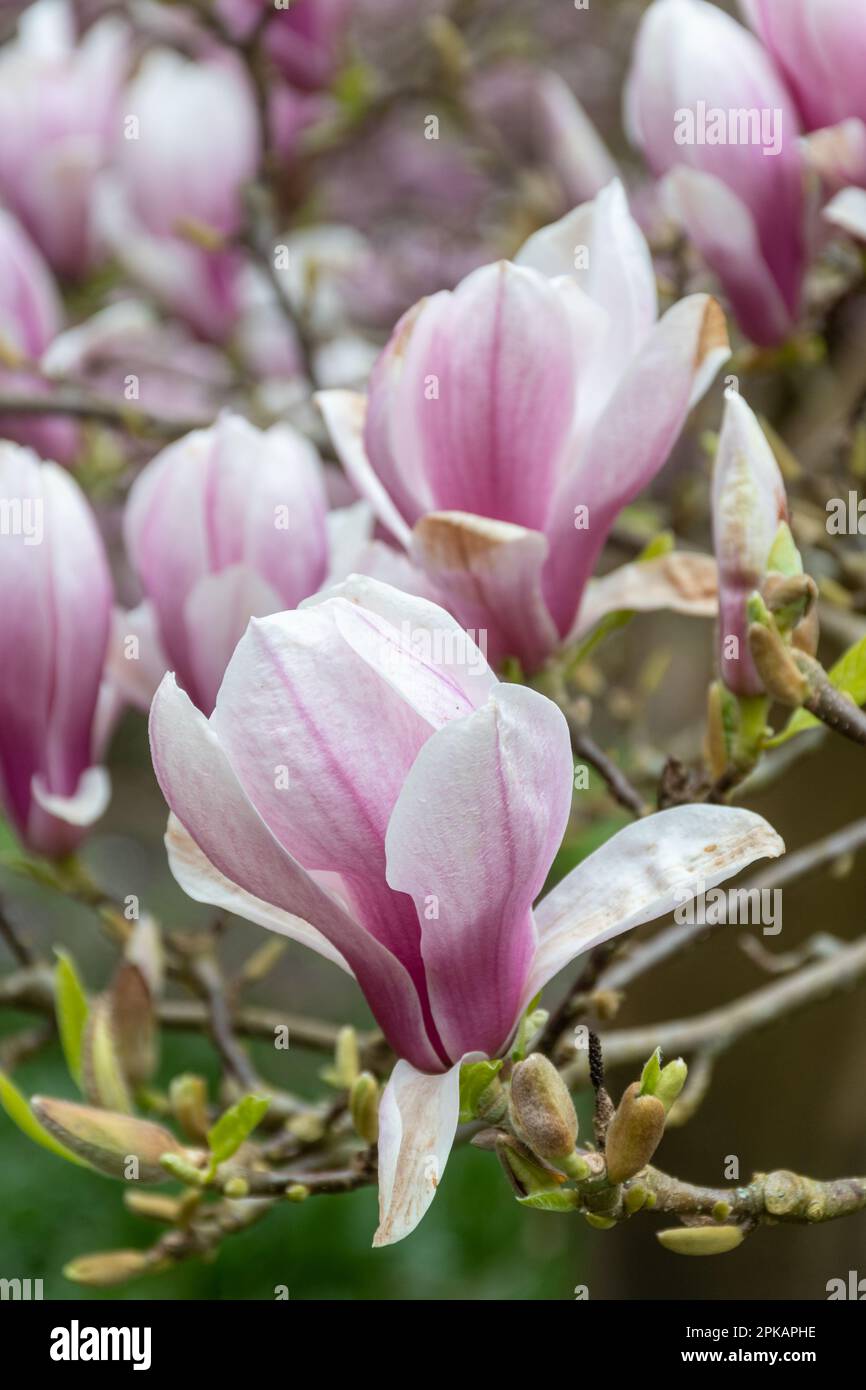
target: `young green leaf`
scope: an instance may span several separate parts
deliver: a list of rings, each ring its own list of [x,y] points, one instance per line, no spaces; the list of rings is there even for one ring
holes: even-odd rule
[[[56,949],[57,963],[55,969],[55,1009],[62,1048],[70,1074],[80,1089],[82,1084],[82,1055],[83,1039],[88,1017],[88,1001],[81,981],[72,958],[64,950]]]
[[[269,1096],[250,1093],[225,1112],[208,1132],[208,1142],[211,1153],[211,1176],[219,1164],[232,1157],[260,1122],[267,1110],[270,1103]]]
[[[831,683],[836,689],[848,693],[859,707],[866,704],[866,637],[847,650],[827,673]],[[773,738],[769,740],[767,746],[771,748],[779,746],[798,734],[818,726],[821,722],[805,709],[798,709],[784,728]]]
[[[33,1113],[27,1100],[6,1074],[0,1071],[0,1104],[14,1124],[31,1140],[51,1152],[79,1166],[88,1167],[89,1165],[59,1142],[42,1126]]]

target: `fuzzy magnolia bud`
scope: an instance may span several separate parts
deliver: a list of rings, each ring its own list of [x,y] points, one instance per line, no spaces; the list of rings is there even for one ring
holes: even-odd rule
[[[559,1166],[574,1154],[578,1131],[578,1121],[569,1091],[554,1065],[540,1053],[535,1053],[514,1068],[511,1080],[511,1117],[515,1130],[536,1155]]]
[[[652,1094],[663,1103],[666,1112],[669,1112],[672,1106],[684,1087],[688,1073],[688,1066],[681,1057],[673,1060],[662,1068],[653,1089]]]
[[[350,1091],[350,1111],[354,1127],[358,1136],[370,1145],[378,1140],[378,1122],[379,1086],[374,1076],[369,1072],[364,1071],[359,1074]]]
[[[808,683],[783,640],[775,630],[760,623],[751,623],[748,632],[749,648],[753,662],[768,695],[786,707],[797,708],[802,704],[808,693]]]
[[[499,1133],[492,1144],[512,1187],[520,1198],[550,1191],[565,1182],[562,1175],[539,1161],[520,1141],[511,1136]]]
[[[82,1256],[67,1264],[63,1271],[65,1277],[73,1282],[90,1287],[104,1288],[123,1284],[153,1267],[154,1262],[147,1252],[136,1250],[117,1250]]]
[[[168,1174],[160,1165],[160,1158],[167,1153],[182,1158],[184,1151],[169,1131],[149,1121],[96,1109],[57,1099],[37,1096],[31,1102],[33,1111],[46,1130],[73,1152],[107,1175],[147,1183],[168,1181]]]
[[[663,1135],[666,1115],[664,1103],[655,1095],[641,1094],[640,1082],[634,1082],[624,1093],[608,1129],[605,1141],[608,1180],[612,1183],[621,1183],[633,1176],[649,1163]]]
[[[656,1232],[659,1241],[666,1249],[674,1253],[695,1256],[706,1256],[726,1253],[738,1247],[745,1237],[742,1228],[732,1225],[716,1226],[676,1227]]]

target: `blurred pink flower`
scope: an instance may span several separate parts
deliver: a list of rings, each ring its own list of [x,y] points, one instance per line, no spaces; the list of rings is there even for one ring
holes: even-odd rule
[[[311,443],[286,423],[261,432],[241,417],[225,413],[211,429],[196,431],[161,451],[137,477],[128,499],[123,528],[128,556],[144,594],[144,601],[130,612],[116,615],[109,671],[116,690],[130,702],[146,708],[165,670],[173,670],[192,699],[206,713],[211,712],[227,663],[250,618],[293,607],[318,590],[327,577],[342,577],[354,566],[417,588],[419,579],[403,557],[371,539],[372,515],[363,502],[329,513],[322,464]]]
[[[753,411],[736,391],[728,391],[715,465],[713,481],[713,529],[719,588],[719,666],[725,685],[740,696],[760,695],[764,688],[749,652],[747,602],[752,593],[759,588],[766,574],[770,553],[781,523],[787,520],[787,501],[783,479],[768,441]]]
[[[642,149],[655,175],[667,177],[666,187],[672,211],[721,282],[744,332],[757,344],[774,344],[791,333],[798,311],[805,264],[805,209],[799,120],[794,103],[763,49],[753,35],[708,0],[654,0],[640,23],[626,89],[626,121],[633,141]]]
[[[474,271],[457,288],[422,301],[404,316],[373,371],[368,400],[347,392],[322,392],[319,402],[344,466],[383,523],[426,572],[442,600],[466,626],[486,630],[492,664],[514,655],[531,671],[582,628],[581,600],[616,515],[662,468],[693,404],[703,395],[729,351],[724,320],[716,301],[702,294],[686,298],[657,321],[656,284],[649,250],[628,209],[623,189],[614,182],[594,200],[530,238],[513,263],[503,262]]]
[[[0,445],[0,591],[6,596],[0,620],[0,793],[6,812],[25,844],[35,852],[55,856],[69,853],[106,808],[110,790],[106,769],[96,765],[106,733],[98,708],[111,611],[111,581],[103,543],[90,508],[73,479],[54,463],[41,463],[31,451],[8,443]]]
[[[102,232],[127,270],[165,305],[207,337],[222,341],[234,326],[240,309],[239,283],[244,263],[240,252],[223,244],[240,230],[243,219],[242,189],[256,174],[259,155],[259,129],[255,101],[246,75],[228,54],[209,61],[190,61],[169,50],[153,50],[146,55],[126,94],[123,128],[116,145],[116,167],[100,188],[99,213]]]
[[[268,55],[282,75],[297,88],[314,91],[327,85],[337,70],[345,31],[355,5],[355,0],[276,0],[232,0],[217,0],[217,9],[233,34],[239,37],[247,37],[261,20],[263,10],[271,13],[265,33],[265,42]]]
[[[50,390],[39,370],[43,356],[60,331],[63,315],[60,297],[49,268],[36,248],[12,216],[0,209],[0,386],[6,394],[47,395]],[[45,415],[18,416],[4,413],[0,417],[0,436],[29,445],[42,455],[63,463],[71,462],[76,450],[79,430],[68,420]]]
[[[120,97],[128,66],[127,28],[114,17],[106,17],[77,39],[71,6],[64,0],[39,0],[21,15],[18,41],[6,44],[0,53],[0,198],[19,218],[57,272],[78,277],[91,267],[99,250],[91,215],[94,180],[108,162],[119,124]]]
[[[581,864],[532,911],[565,831],[571,804],[573,766],[567,723],[557,706],[530,688],[498,683],[472,640],[446,612],[427,602],[357,576],[297,610],[253,622],[236,649],[209,721],[167,675],[150,712],[154,769],[172,813],[166,839],[172,872],[191,898],[218,906],[301,942],[355,976],[398,1060],[381,1100],[378,1150],[380,1221],[374,1244],[391,1244],[413,1231],[432,1200],[452,1146],[458,1119],[460,1062],[502,1055],[536,993],[578,954],[668,911],[699,884],[714,886],[757,858],[780,854],[784,845],[763,819],[745,810],[704,805],[674,808],[631,825]]]

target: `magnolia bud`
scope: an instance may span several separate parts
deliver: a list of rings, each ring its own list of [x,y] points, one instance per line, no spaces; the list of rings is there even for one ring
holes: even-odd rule
[[[633,1176],[649,1163],[663,1135],[666,1115],[665,1106],[656,1095],[641,1094],[640,1083],[635,1082],[626,1089],[607,1131],[605,1146],[608,1180],[616,1185]]]
[[[748,630],[749,647],[753,662],[768,695],[783,705],[793,708],[799,707],[808,694],[808,683],[778,632],[760,623],[752,623]]]
[[[564,1182],[562,1175],[554,1170],[538,1162],[535,1156],[518,1140],[511,1136],[499,1133],[495,1141],[494,1146],[503,1168],[512,1186],[519,1197],[524,1197],[553,1190]]]
[[[45,1129],[73,1152],[86,1160],[96,1169],[110,1176],[148,1183],[159,1183],[167,1180],[167,1173],[160,1165],[161,1156],[169,1153],[182,1159],[184,1151],[171,1134],[159,1125],[133,1117],[96,1109],[59,1099],[35,1096],[31,1102],[33,1111]],[[130,1159],[136,1160],[136,1172],[130,1172]]]
[[[569,1091],[555,1066],[541,1053],[535,1053],[515,1066],[511,1080],[511,1117],[515,1130],[536,1155],[560,1166],[574,1154],[578,1131],[578,1121]]]
[[[82,1256],[70,1262],[63,1269],[64,1276],[75,1283],[97,1288],[110,1287],[122,1284],[152,1268],[154,1263],[148,1252],[135,1250],[117,1250]]]
[[[207,1110],[207,1085],[203,1077],[186,1073],[172,1079],[169,1092],[172,1112],[186,1135],[193,1140],[200,1141],[205,1139],[209,1125]]]
[[[375,1143],[378,1138],[378,1121],[379,1087],[375,1077],[369,1072],[364,1071],[359,1074],[350,1091],[350,1111],[354,1127],[359,1137],[369,1144]]]
[[[725,1253],[738,1247],[744,1239],[743,1229],[733,1225],[716,1226],[675,1227],[656,1232],[659,1242],[670,1251],[684,1255],[703,1256]]]
[[[677,1058],[663,1067],[653,1089],[652,1094],[661,1101],[668,1113],[684,1086],[688,1073],[688,1066],[682,1058]]]
[[[103,995],[94,1001],[89,1015],[82,1042],[82,1082],[85,1095],[94,1105],[113,1111],[131,1113],[132,1102],[124,1073],[110,995]]]

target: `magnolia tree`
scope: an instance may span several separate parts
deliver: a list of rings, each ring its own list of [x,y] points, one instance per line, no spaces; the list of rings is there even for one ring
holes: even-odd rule
[[[775,955],[748,938],[770,981],[711,1012],[623,1030],[612,1025],[628,986],[727,923],[776,934],[775,893],[808,871],[831,870],[866,842],[866,819],[826,835],[792,853],[748,801],[817,747],[849,739],[852,771],[866,741],[865,507],[866,401],[866,20],[856,0],[748,0],[738,18],[703,0],[611,8],[332,0],[202,0],[137,8],[40,0],[6,14],[0,58],[0,786],[3,810],[0,1004],[39,1018],[3,1039],[0,1099],[11,1123],[58,1158],[91,1171],[94,1201],[120,1183],[127,1207],[163,1226],[142,1248],[80,1253],[67,1277],[105,1287],[203,1255],[282,1205],[378,1185],[377,1247],[410,1238],[433,1200],[455,1143],[486,1150],[521,1204],[605,1230],[654,1211],[665,1249],[688,1256],[733,1251],[763,1222],[825,1222],[866,1208],[866,1178],[768,1172],[723,1188],[698,1187],[665,1171],[664,1131],[699,1116],[719,1053],[758,1027],[866,979],[866,939]],[[148,720],[148,781],[167,803],[164,856],[190,907],[159,921],[145,885],[97,868],[87,836],[138,831],[111,819],[115,731]],[[665,747],[640,705],[661,669],[622,670],[627,627],[659,633],[658,611],[673,610],[696,671],[681,735]],[[352,978],[372,1017],[367,1031],[307,1015],[291,983],[267,1010],[243,997],[274,970],[287,937]],[[107,978],[32,931],[32,903],[79,903],[118,954]],[[199,1029],[217,1053],[221,1085],[159,1065],[161,1031]],[[59,1037],[72,1080],[63,1095],[27,1095],[12,1073]],[[317,1096],[303,1099],[280,1084],[283,1048],[331,1053]],[[262,930],[260,944],[240,967],[227,965],[225,930],[238,917]],[[578,99],[593,84],[587,48],[607,61],[596,125]],[[633,1070],[621,1098],[608,1092],[605,1062]],[[253,1062],[250,1037],[274,1043],[272,1063]],[[591,1119],[579,1133],[573,1094],[588,1096]],[[715,631],[715,672],[703,655]]]

